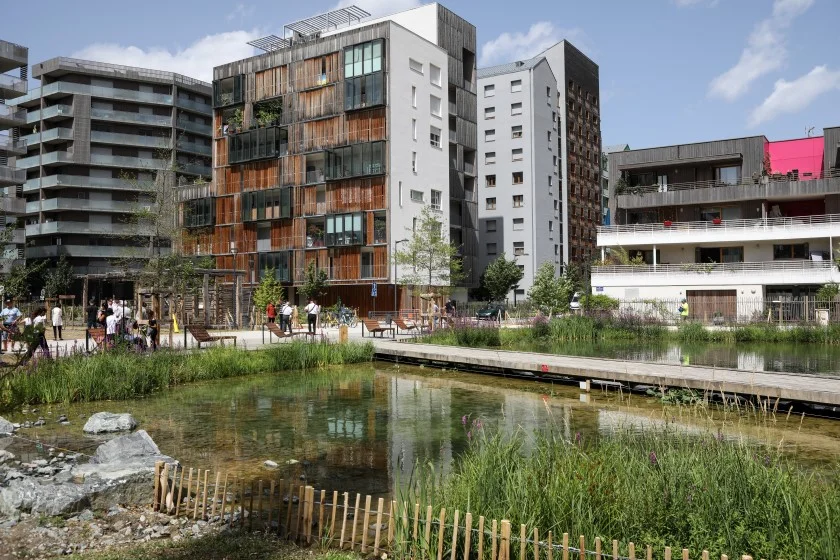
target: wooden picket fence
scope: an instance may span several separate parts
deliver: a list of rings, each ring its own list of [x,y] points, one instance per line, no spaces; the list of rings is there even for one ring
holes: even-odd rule
[[[619,553],[619,540],[613,540],[609,550],[598,537],[589,545],[582,534],[575,546],[566,532],[557,540],[551,530],[544,534],[536,527],[520,526],[519,536],[513,535],[510,520],[488,520],[481,516],[476,521],[470,511],[463,515],[456,508],[450,520],[446,507],[435,513],[432,506],[403,504],[378,498],[373,509],[373,498],[356,493],[354,501],[348,492],[319,490],[295,480],[246,481],[217,471],[213,477],[209,470],[194,469],[158,462],[155,467],[153,510],[175,516],[214,522],[246,530],[273,533],[303,545],[318,544],[323,547],[355,551],[376,556],[384,552],[396,558],[449,560],[468,559],[511,560],[514,554],[518,560],[558,560],[586,560],[588,556],[598,560],[654,560],[654,549],[649,545],[637,551],[634,542],[628,542],[624,556]],[[690,550],[673,551],[665,546],[660,557],[666,560],[691,560]],[[704,549],[699,557],[703,560],[710,560],[710,553]],[[753,560],[752,556],[742,555],[740,560]],[[721,555],[720,560],[729,560],[728,555]]]

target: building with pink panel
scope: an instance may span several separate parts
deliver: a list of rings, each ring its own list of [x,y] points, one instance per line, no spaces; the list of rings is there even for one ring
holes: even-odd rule
[[[822,136],[795,139],[768,142],[768,151],[772,173],[785,175],[798,176],[799,180],[805,180],[823,177],[824,166],[825,140]]]

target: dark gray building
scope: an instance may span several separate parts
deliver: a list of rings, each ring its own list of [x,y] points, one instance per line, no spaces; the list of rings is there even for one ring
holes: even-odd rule
[[[77,274],[104,273],[113,270],[113,259],[142,257],[148,249],[130,239],[129,230],[138,231],[126,218],[152,203],[149,187],[163,169],[173,171],[179,182],[192,182],[199,177],[211,178],[211,84],[174,73],[66,58],[54,58],[33,66],[33,76],[41,80],[42,85],[14,101],[15,107],[26,109],[26,153],[16,161],[25,174],[26,259],[55,258],[66,254]]]
[[[14,226],[10,233],[11,237],[5,240],[5,253],[0,260],[0,269],[5,270],[14,263],[22,261],[24,234],[22,227],[18,227],[21,214],[24,212],[24,202],[21,197],[22,185],[25,180],[25,170],[15,168],[14,158],[26,153],[26,142],[20,139],[20,127],[25,126],[25,112],[7,103],[26,94],[27,89],[28,49],[16,44],[0,40],[0,188],[4,194],[0,202],[0,223],[4,226]]]

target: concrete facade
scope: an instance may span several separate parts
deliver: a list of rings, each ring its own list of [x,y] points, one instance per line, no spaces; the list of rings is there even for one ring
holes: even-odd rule
[[[189,182],[210,177],[211,84],[173,73],[66,58],[54,58],[33,66],[33,76],[43,83],[15,101],[16,106],[25,110],[27,153],[16,162],[27,173],[24,187],[27,246],[26,259],[68,257],[77,274],[98,274],[112,272],[114,259],[143,259],[149,250],[131,239],[144,236],[143,228],[130,223],[130,217],[153,202],[156,181]]]

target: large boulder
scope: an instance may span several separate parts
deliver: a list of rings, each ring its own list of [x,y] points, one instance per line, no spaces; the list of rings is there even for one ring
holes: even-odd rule
[[[125,413],[117,414],[106,412],[100,412],[94,414],[88,419],[83,428],[83,432],[95,434],[113,432],[128,431],[133,430],[138,424],[131,414]]]
[[[89,466],[100,465],[116,465],[151,468],[153,469],[156,461],[173,462],[172,458],[161,454],[159,448],[145,430],[139,430],[136,432],[120,436],[102,444],[97,449]]]
[[[10,434],[14,432],[14,427],[12,423],[1,417],[0,418],[0,438],[5,434]]]

